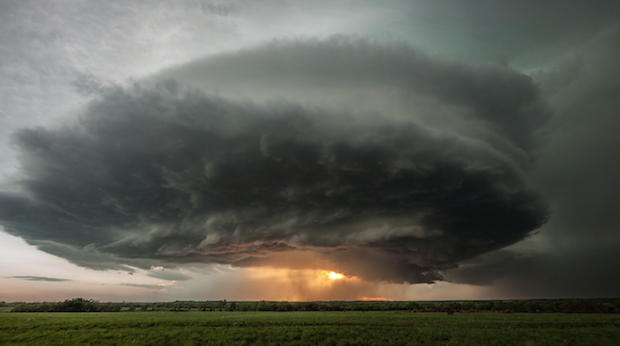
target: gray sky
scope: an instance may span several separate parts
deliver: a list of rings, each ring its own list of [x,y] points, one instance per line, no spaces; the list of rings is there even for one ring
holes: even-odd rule
[[[363,1],[227,1],[0,1],[0,212],[1,300],[65,299],[78,295],[108,300],[229,299],[361,299],[366,296],[393,299],[459,299],[615,296],[620,284],[616,276],[620,238],[617,215],[620,168],[616,159],[620,82],[620,67],[615,60],[620,52],[620,5],[611,1],[557,1],[385,2]],[[331,270],[345,275],[342,280],[329,280]]]

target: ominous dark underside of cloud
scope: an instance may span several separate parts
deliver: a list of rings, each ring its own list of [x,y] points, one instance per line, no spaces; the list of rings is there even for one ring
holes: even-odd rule
[[[520,241],[548,219],[547,205],[527,179],[536,144],[537,131],[550,117],[531,78],[499,65],[469,66],[432,58],[404,45],[386,44],[341,37],[323,41],[282,42],[220,58],[219,80],[252,79],[270,67],[278,83],[298,88],[303,94],[303,84],[336,80],[339,86],[365,84],[375,88],[392,87],[400,97],[413,96],[443,106],[432,122],[420,120],[413,110],[410,116],[339,110],[294,100],[262,101],[234,100],[183,87],[183,79],[141,84],[130,88],[112,87],[101,89],[72,126],[54,129],[34,128],[21,130],[13,136],[20,164],[19,190],[0,193],[0,221],[5,230],[50,253],[65,257],[77,264],[98,269],[161,265],[170,267],[191,263],[223,263],[244,266],[270,265],[287,267],[276,254],[286,252],[314,252],[347,274],[371,280],[417,283],[442,280],[441,272],[465,260]]]

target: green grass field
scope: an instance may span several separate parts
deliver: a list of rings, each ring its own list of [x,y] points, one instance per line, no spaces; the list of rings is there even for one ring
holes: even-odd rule
[[[11,345],[554,345],[620,345],[620,314],[544,314],[458,313],[450,316],[444,313],[370,312],[205,312],[193,311],[187,312],[68,313],[0,313],[0,345],[6,346]]]

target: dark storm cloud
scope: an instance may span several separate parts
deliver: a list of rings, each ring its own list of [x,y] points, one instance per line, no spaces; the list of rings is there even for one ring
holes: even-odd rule
[[[122,260],[110,253],[104,253],[100,251],[92,244],[85,246],[78,246],[47,240],[32,239],[28,242],[39,249],[46,252],[59,257],[64,258],[77,265],[83,267],[98,270],[123,270],[132,274],[134,270],[132,267],[148,268],[151,264],[151,260],[133,258],[133,259],[126,258]]]
[[[56,282],[60,282],[73,281],[69,279],[57,278],[46,277],[36,276],[12,276],[8,278],[23,279],[21,280],[35,281]]]
[[[148,276],[165,280],[174,281],[183,281],[190,280],[193,278],[190,276],[182,273],[169,270],[156,270],[148,273],[147,276]]]
[[[525,254],[508,250],[501,250],[461,265],[458,269],[447,271],[444,279],[449,282],[476,285],[491,285],[486,297],[498,298],[529,299],[566,297],[593,298],[606,298],[617,297],[620,286],[620,282],[614,274],[620,270],[617,241],[612,241],[607,244],[598,243],[594,246],[588,245],[580,247],[576,245],[562,251],[556,249],[543,253]],[[584,239],[580,242],[588,242]]]
[[[538,145],[534,134],[549,118],[548,110],[541,102],[538,91],[530,77],[503,66],[489,63],[473,66],[442,60],[400,43],[384,43],[369,39],[335,36],[325,40],[281,40],[255,49],[242,51],[235,54],[224,54],[204,60],[199,60],[165,72],[164,76],[176,78],[192,85],[212,87],[216,90],[233,89],[238,92],[256,94],[267,93],[270,97],[283,96],[303,99],[316,90],[332,90],[337,93],[366,86],[393,89],[404,99],[415,95],[436,100],[465,112],[464,117],[472,123],[460,124],[464,129],[474,133],[476,137],[486,136],[485,140],[507,154],[518,156],[505,149],[509,146],[516,152],[529,154]],[[298,90],[297,95],[289,90]],[[435,109],[435,117],[440,116]]]
[[[521,254],[510,250],[502,249],[489,254],[486,254],[460,264],[459,267],[448,271],[444,278],[447,281],[458,283],[483,286],[492,284],[500,280],[515,276],[518,272],[530,272],[536,268],[536,262],[534,256]]]
[[[538,73],[536,77],[555,112],[551,126],[549,142],[540,153],[540,158],[532,175],[534,183],[548,199],[554,215],[537,236],[538,241],[532,244],[533,251],[506,250],[478,258],[448,273],[446,279],[453,282],[476,284],[494,284],[494,293],[506,297],[527,298],[550,297],[616,297],[620,291],[620,278],[613,274],[620,270],[620,240],[618,207],[620,203],[620,166],[617,155],[620,144],[620,112],[620,65],[616,62],[620,52],[620,29],[603,32],[586,46],[549,69]]]
[[[547,206],[528,180],[527,168],[535,147],[536,132],[549,116],[530,77],[496,65],[470,66],[434,59],[404,45],[384,45],[365,40],[340,38],[323,41],[287,42],[215,59],[233,79],[246,78],[254,83],[271,78],[294,88],[319,81],[328,83],[390,85],[405,95],[414,94],[460,109],[452,115],[464,123],[462,128],[422,125],[412,117],[395,117],[388,114],[338,111],[291,101],[234,101],[195,90],[188,90],[174,80],[137,84],[132,88],[106,87],[83,111],[76,125],[54,129],[34,128],[19,130],[13,138],[20,164],[19,192],[0,192],[0,221],[8,233],[19,236],[41,249],[95,269],[192,263],[224,263],[242,266],[271,265],[274,254],[295,251],[318,252],[345,273],[371,280],[414,283],[441,280],[440,271],[455,267],[460,262],[522,240],[547,220]],[[270,77],[260,72],[276,66],[282,70]],[[187,71],[196,71],[200,64],[187,66]]]

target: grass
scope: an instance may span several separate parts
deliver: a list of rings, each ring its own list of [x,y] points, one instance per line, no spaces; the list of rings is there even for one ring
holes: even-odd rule
[[[442,313],[371,312],[202,312],[186,312],[71,313],[0,313],[0,345],[357,345],[566,345],[620,345],[620,315],[608,314],[544,314],[460,313],[450,316]]]

